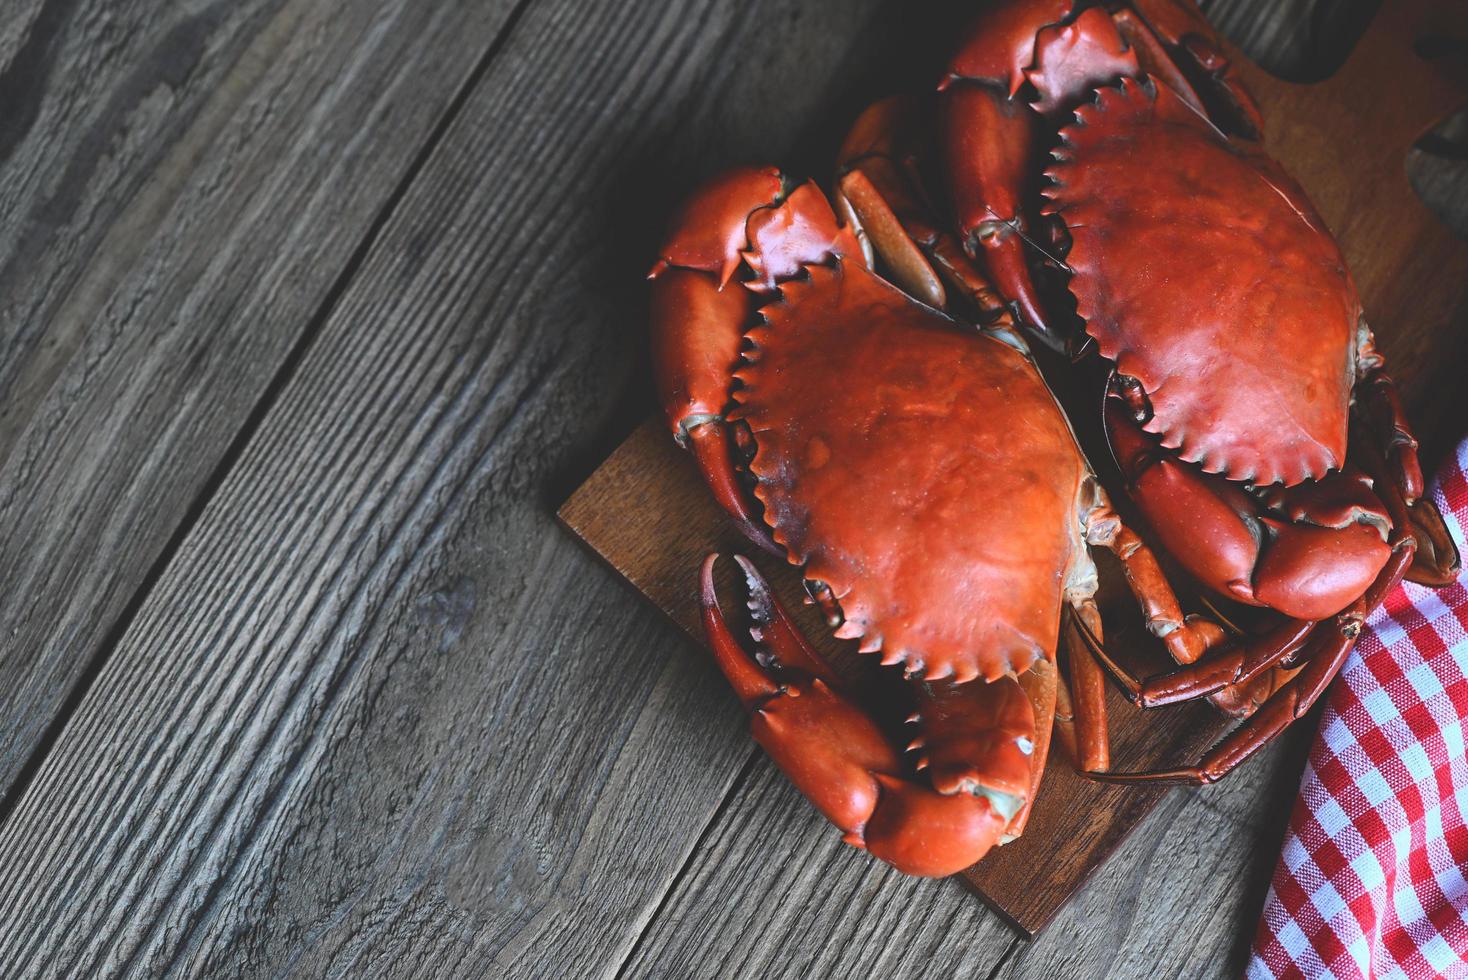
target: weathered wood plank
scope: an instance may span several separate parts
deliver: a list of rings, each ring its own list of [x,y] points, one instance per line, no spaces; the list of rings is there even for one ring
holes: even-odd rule
[[[0,57],[0,208],[0,590],[0,797],[1,802],[115,635],[137,593],[202,494],[267,387],[313,323],[456,91],[466,83],[512,3],[403,4],[386,0],[282,0],[173,4],[48,0],[4,17]]]
[[[921,976],[1224,978],[1238,976],[1282,827],[1281,802],[1287,807],[1299,772],[1298,738],[1271,750],[1230,784],[1226,798],[1238,813],[1216,807],[1213,791],[1176,792],[1154,810],[1073,902],[1030,944],[1020,939],[954,881],[932,882],[906,878],[844,845],[774,767],[761,759],[704,839],[624,970],[626,976],[774,977]]]
[[[846,4],[850,23],[811,25],[811,43],[792,47],[767,33],[804,13],[796,0],[739,5],[690,1],[651,5],[564,3],[531,6],[379,238],[274,405],[134,619],[0,834],[0,974],[214,973],[583,975],[615,968],[752,751],[716,674],[649,611],[638,608],[555,527],[542,490],[592,437],[639,359],[638,279],[669,184],[740,154],[777,157],[833,86],[849,85],[860,59],[842,64],[868,7]],[[759,56],[760,74],[729,52]]]
[[[1019,942],[995,977],[1005,980],[1037,980],[1060,977],[1173,978],[1180,980],[1228,980],[1241,976],[1298,778],[1309,733],[1297,731],[1230,779],[1226,792],[1213,792],[1221,787],[1180,790],[1163,803],[1034,943]]]
[[[1198,5],[1216,28],[1247,53],[1254,62],[1278,77],[1298,82],[1318,81],[1327,77],[1339,68],[1381,4],[1378,0],[1272,0],[1198,0]]]
[[[987,976],[1016,934],[954,881],[934,882],[906,877],[843,843],[827,822],[811,819],[811,805],[762,757],[692,855],[672,894],[622,970],[628,977],[892,977],[926,972],[932,976]]]

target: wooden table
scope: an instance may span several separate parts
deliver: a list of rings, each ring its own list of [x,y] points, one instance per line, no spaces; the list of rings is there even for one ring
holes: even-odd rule
[[[1300,732],[1218,788],[1175,792],[1037,942],[1025,944],[953,882],[908,881],[844,846],[752,747],[738,709],[709,662],[556,527],[552,509],[649,408],[640,277],[670,201],[721,162],[776,160],[817,172],[851,109],[884,86],[883,59],[913,60],[925,45],[910,7],[888,0],[710,2],[303,0],[20,0],[0,25],[0,924],[0,976],[636,976],[907,975],[1192,977],[1236,974],[1265,889],[1303,757]],[[1208,9],[1252,50],[1302,65],[1300,3],[1217,0]]]

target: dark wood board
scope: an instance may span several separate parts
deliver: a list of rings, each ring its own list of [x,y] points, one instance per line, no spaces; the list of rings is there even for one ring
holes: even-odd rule
[[[1341,70],[1324,83],[1294,86],[1246,65],[1248,79],[1266,114],[1270,149],[1306,187],[1348,255],[1381,346],[1412,410],[1429,460],[1463,431],[1463,415],[1443,398],[1445,372],[1462,363],[1465,339],[1460,330],[1468,288],[1468,246],[1424,207],[1408,184],[1402,164],[1410,148],[1427,128],[1464,103],[1462,79],[1453,66],[1426,61],[1415,53],[1411,42],[1451,13],[1448,3],[1388,4]],[[711,501],[688,458],[675,449],[659,419],[640,426],[560,509],[561,522],[694,638],[701,638],[693,584],[697,562],[710,551],[749,551]],[[1103,786],[1078,778],[1056,753],[1051,760],[1026,836],[992,854],[962,877],[1018,930],[1033,936],[1164,796],[1164,791]],[[1117,768],[1151,767],[1194,756],[1228,727],[1223,718],[1202,705],[1144,716],[1129,711],[1113,697],[1112,723]],[[766,560],[759,562],[791,607],[804,596],[795,571]],[[804,625],[832,657],[847,656],[807,611]],[[1116,601],[1106,604],[1108,616],[1126,616]]]

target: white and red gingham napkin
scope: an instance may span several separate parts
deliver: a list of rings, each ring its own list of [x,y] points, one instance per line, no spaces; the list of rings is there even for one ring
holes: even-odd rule
[[[1249,980],[1276,978],[1468,978],[1468,758],[1465,754],[1465,720],[1468,716],[1468,575],[1440,591],[1406,584],[1394,591],[1368,623],[1357,648],[1332,686],[1266,902],[1247,973]],[[1464,443],[1438,476],[1434,496],[1461,551],[1468,520],[1468,442]]]

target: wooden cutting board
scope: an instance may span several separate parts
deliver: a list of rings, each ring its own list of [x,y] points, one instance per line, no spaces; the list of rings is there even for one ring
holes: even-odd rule
[[[1453,403],[1461,395],[1468,319],[1468,248],[1422,205],[1408,183],[1404,162],[1412,145],[1431,125],[1468,101],[1461,67],[1423,59],[1414,50],[1414,40],[1464,25],[1464,3],[1399,0],[1387,3],[1343,68],[1327,81],[1309,86],[1284,83],[1247,64],[1243,69],[1268,121],[1267,145],[1307,190],[1343,245],[1382,347],[1430,456],[1468,429],[1464,411]],[[697,565],[710,550],[751,552],[710,498],[688,456],[676,449],[660,418],[641,425],[560,509],[561,521],[615,570],[702,643],[694,586]],[[1025,837],[992,853],[961,877],[996,910],[1027,936],[1036,933],[1117,847],[1167,790],[1107,786],[1079,778],[1058,751],[1052,756]],[[1113,762],[1118,769],[1150,768],[1193,759],[1227,728],[1226,720],[1206,704],[1141,714],[1112,693]],[[1103,563],[1103,601],[1110,647],[1126,650],[1139,667],[1161,668],[1114,571]],[[830,639],[804,598],[796,570],[758,555],[756,559],[821,650],[845,666],[853,663],[849,645]]]

